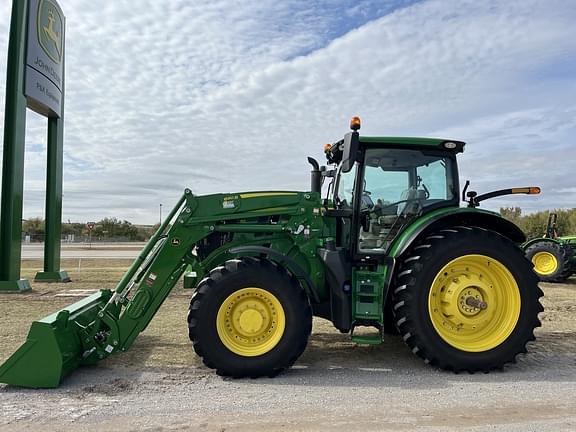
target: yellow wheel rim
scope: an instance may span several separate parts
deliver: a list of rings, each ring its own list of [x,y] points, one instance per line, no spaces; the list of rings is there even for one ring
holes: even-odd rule
[[[542,251],[535,253],[531,260],[534,265],[534,270],[539,274],[544,275],[548,275],[552,274],[557,271],[558,267],[558,261],[554,255],[549,252]]]
[[[428,304],[431,321],[439,336],[452,347],[469,352],[483,352],[497,347],[508,338],[514,329],[520,316],[521,300],[519,289],[515,279],[509,270],[500,262],[490,257],[482,255],[465,255],[451,261],[442,268],[433,281],[429,294]]]
[[[226,298],[219,308],[216,320],[216,325],[219,338],[226,348],[240,356],[251,357],[262,355],[273,349],[281,339],[285,329],[285,312],[277,297],[262,288],[249,287],[237,291]]]

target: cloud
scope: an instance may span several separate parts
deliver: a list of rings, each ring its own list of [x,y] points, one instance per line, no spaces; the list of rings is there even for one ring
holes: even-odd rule
[[[576,7],[566,1],[465,1],[435,0],[419,2],[272,2],[215,1],[204,4],[180,1],[145,1],[137,3],[110,2],[98,3],[77,0],[62,5],[67,17],[67,72],[64,198],[64,219],[83,220],[113,215],[140,223],[155,222],[159,203],[170,206],[186,186],[198,194],[263,189],[306,189],[309,185],[307,154],[322,159],[321,146],[344,135],[350,115],[362,115],[364,135],[437,135],[468,141],[461,168],[462,178],[470,177],[478,191],[535,183],[543,187],[542,197],[502,198],[492,206],[518,204],[529,210],[569,206],[576,201],[569,174],[574,164],[574,112],[576,53]],[[25,214],[42,215],[43,153],[27,151]],[[39,146],[45,139],[45,127],[40,116],[29,115],[29,142]],[[0,24],[0,54],[7,51],[7,24]],[[0,16],[5,16],[8,6],[0,4]]]
[[[518,206],[529,212],[547,208],[571,208],[576,207],[571,169],[576,163],[576,146],[572,140],[576,131],[576,104],[571,106],[567,104],[564,108],[540,108],[495,115],[479,118],[457,127],[437,132],[445,136],[466,136],[468,141],[467,149],[461,161],[460,170],[462,179],[472,179],[472,187],[480,192],[511,187],[534,186],[542,186],[542,195],[529,197],[518,195],[504,197],[488,201],[482,205],[495,210],[502,206]]]

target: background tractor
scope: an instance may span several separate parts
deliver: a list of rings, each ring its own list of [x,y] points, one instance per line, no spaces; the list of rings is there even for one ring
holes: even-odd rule
[[[538,275],[542,281],[551,282],[562,282],[569,278],[576,270],[576,236],[565,236],[559,237],[556,225],[557,219],[557,213],[550,213],[548,219],[546,231],[543,237],[534,239],[528,242],[523,245],[527,258],[531,260],[534,265],[534,270]]]
[[[321,166],[312,158],[311,191],[268,191],[196,196],[188,189],[114,290],[104,290],[32,324],[27,340],[0,368],[0,381],[21,386],[36,387],[57,387],[63,376],[80,365],[88,365],[128,349],[146,327],[183,273],[191,266],[196,287],[190,303],[186,326],[194,349],[206,365],[221,375],[236,377],[273,376],[290,367],[305,350],[315,316],[325,318],[359,344],[382,344],[385,330],[397,330],[412,352],[429,364],[452,371],[490,371],[512,361],[534,337],[533,331],[539,324],[541,290],[531,264],[518,245],[526,240],[520,229],[497,214],[476,208],[486,198],[514,193],[540,193],[538,188],[507,189],[482,195],[462,192],[469,206],[461,208],[456,155],[464,150],[464,142],[430,138],[360,137],[360,120],[355,117],[345,138],[324,147],[329,167]],[[322,182],[329,180],[326,199],[321,198]],[[356,332],[361,327],[372,329],[372,333]]]

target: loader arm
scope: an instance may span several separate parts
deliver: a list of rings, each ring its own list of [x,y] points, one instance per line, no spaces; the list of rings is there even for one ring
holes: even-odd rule
[[[195,260],[192,253],[195,243],[210,233],[210,228],[199,225],[187,226],[185,217],[191,212],[188,198],[192,196],[191,191],[187,189],[164,222],[158,229],[118,284],[110,298],[97,315],[96,319],[84,328],[80,329],[83,345],[82,364],[90,364],[100,360],[115,352],[128,350],[140,332],[146,328],[190,262]]]

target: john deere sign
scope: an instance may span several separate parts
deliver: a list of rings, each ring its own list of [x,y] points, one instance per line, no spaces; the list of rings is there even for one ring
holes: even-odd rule
[[[64,40],[65,18],[58,4],[52,0],[29,0],[29,13],[26,68],[25,91],[28,101],[28,106],[43,115],[60,117],[62,113],[62,104],[64,61]]]
[[[29,281],[21,278],[22,215],[26,119],[26,110],[29,108],[47,117],[47,158],[44,269],[36,274],[34,281],[65,282],[70,280],[66,272],[60,269],[60,248],[62,203],[64,103],[65,83],[64,74],[65,52],[65,18],[56,0],[12,0],[6,81],[4,128],[4,141],[2,163],[2,183],[0,205],[0,292],[23,291],[30,289]]]

